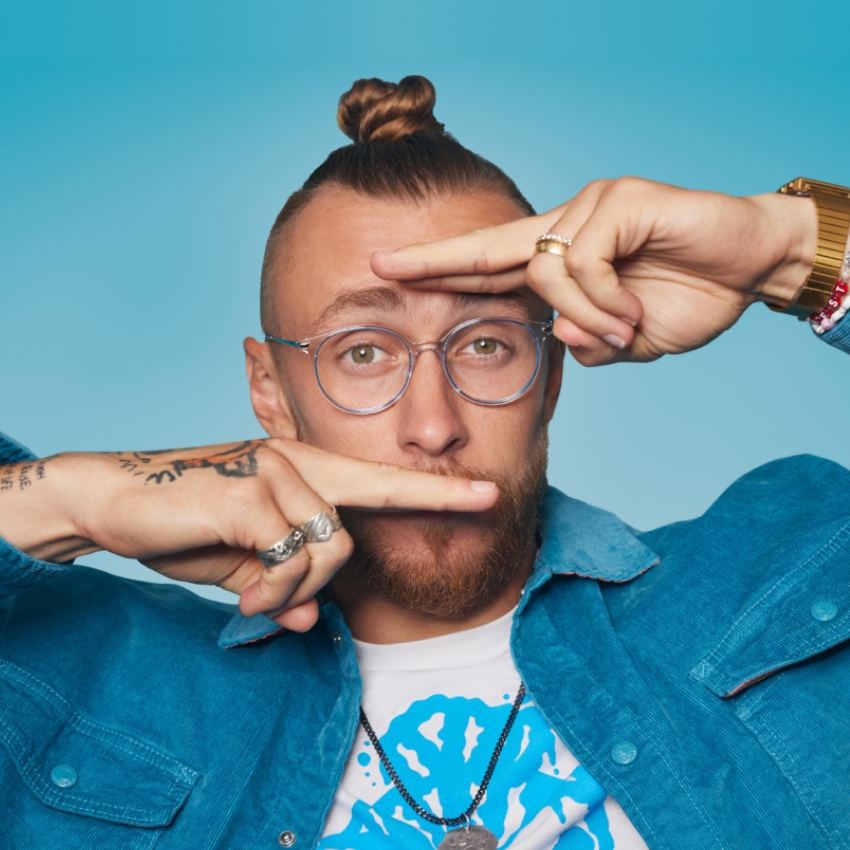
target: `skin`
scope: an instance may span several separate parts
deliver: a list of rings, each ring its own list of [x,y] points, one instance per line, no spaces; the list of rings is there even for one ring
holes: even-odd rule
[[[371,262],[376,275],[406,281],[409,286],[437,291],[504,292],[527,284],[559,313],[553,331],[583,365],[599,365],[619,361],[648,361],[702,347],[734,324],[746,308],[757,301],[781,304],[793,301],[813,266],[817,240],[817,217],[813,202],[808,198],[771,194],[737,198],[717,193],[694,191],[636,178],[590,182],[574,199],[541,215],[437,243],[414,245],[392,253],[376,253]],[[564,258],[548,254],[531,255],[535,238],[546,231],[574,239]]]
[[[456,298],[433,292],[415,292],[398,283],[379,279],[370,268],[371,252],[405,244],[412,238],[428,242],[480,227],[500,225],[518,218],[517,208],[497,195],[482,194],[436,199],[428,204],[413,205],[364,197],[347,190],[335,189],[324,192],[307,206],[290,236],[286,258],[273,273],[279,281],[275,302],[276,327],[267,330],[282,338],[295,339],[350,325],[375,324],[399,331],[412,341],[436,340],[463,320],[484,317],[540,318],[546,314],[543,304],[526,291],[519,299],[502,296],[477,297],[459,305]],[[314,377],[312,357],[247,338],[245,347],[252,402],[259,422],[271,436],[294,438],[298,432],[306,443],[333,452],[399,466],[439,471],[458,461],[496,477],[516,477],[554,412],[561,381],[563,348],[556,342],[547,346],[548,359],[533,387],[517,401],[493,408],[471,403],[455,392],[446,379],[438,356],[430,351],[418,357],[406,394],[389,409],[363,417],[334,408],[323,396]],[[423,638],[478,625],[502,615],[515,606],[534,559],[533,543],[525,553],[515,580],[493,604],[462,620],[444,620],[402,609],[342,575],[333,584],[334,595],[355,635],[371,642],[395,642]],[[386,513],[369,516],[369,534],[392,541],[399,548],[429,556],[422,529],[435,518],[432,514]],[[316,318],[341,295],[387,286],[402,297],[397,310],[354,305],[317,323]],[[481,546],[481,527],[488,515],[444,514],[439,519],[452,527],[452,547],[469,550]]]
[[[271,438],[243,443],[160,452],[74,453],[0,467],[0,535],[32,556],[60,562],[101,548],[138,559],[166,575],[200,583],[214,583],[238,593],[244,614],[265,612],[288,629],[310,629],[318,614],[313,595],[335,575],[352,551],[352,540],[342,529],[326,543],[309,544],[286,564],[265,570],[254,554],[330,504],[373,511],[372,531],[421,548],[422,526],[439,512],[452,525],[453,545],[471,548],[499,493],[493,485],[435,473],[460,463],[510,478],[553,413],[560,385],[562,348],[550,344],[544,370],[533,388],[515,403],[487,409],[465,401],[448,387],[434,354],[420,355],[408,393],[389,410],[363,418],[340,412],[320,395],[305,355],[246,339],[247,368],[255,412]],[[385,321],[415,341],[437,338],[468,315],[525,313],[537,317],[543,301],[559,311],[554,331],[580,363],[596,365],[622,360],[645,361],[705,345],[733,324],[751,303],[792,301],[812,268],[818,222],[811,200],[775,195],[735,198],[627,178],[590,184],[570,202],[537,217],[521,219],[501,198],[482,196],[440,199],[426,205],[393,204],[331,191],[308,206],[297,225],[280,278],[276,335],[298,339],[320,331],[321,313],[339,294],[383,284],[410,306]],[[338,580],[333,588],[357,635],[367,640],[407,640],[471,626],[500,615],[514,604],[534,553],[530,546],[515,581],[488,610],[449,624],[413,616]],[[574,238],[566,257],[532,253],[535,236],[548,231]],[[447,292],[512,294],[519,289],[520,299],[457,305]],[[353,310],[334,318],[334,326],[357,324],[364,317]]]

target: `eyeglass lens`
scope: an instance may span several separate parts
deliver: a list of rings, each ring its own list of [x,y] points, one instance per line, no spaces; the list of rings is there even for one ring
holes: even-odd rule
[[[332,335],[322,342],[316,356],[317,377],[324,392],[336,405],[349,410],[362,412],[379,409],[391,403],[404,389],[410,370],[410,351],[404,339],[394,332],[378,329],[357,329]],[[493,404],[509,400],[525,389],[536,373],[539,361],[539,345],[535,333],[527,326],[518,322],[500,320],[478,322],[454,332],[445,342],[445,363],[450,378],[458,390],[473,401]]]

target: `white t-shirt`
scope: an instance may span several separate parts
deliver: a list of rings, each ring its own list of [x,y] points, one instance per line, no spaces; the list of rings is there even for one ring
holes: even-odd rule
[[[363,681],[363,708],[394,769],[416,802],[439,817],[457,817],[467,809],[484,775],[521,683],[509,649],[513,611],[484,626],[431,639],[385,646],[354,641]],[[497,836],[499,848],[517,850],[647,850],[646,845],[620,807],[580,764],[548,725],[530,698],[526,695],[498,762],[484,798],[471,817],[472,824],[483,825]],[[358,729],[318,850],[435,850],[452,827],[434,825],[416,815],[392,784],[362,726]]]

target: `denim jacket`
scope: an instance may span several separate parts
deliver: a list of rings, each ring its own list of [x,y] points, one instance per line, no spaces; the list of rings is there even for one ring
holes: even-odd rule
[[[691,848],[849,848],[850,829],[850,471],[822,458],[799,456],[766,464],[736,481],[702,517],[637,535],[615,517],[549,488],[542,509],[543,544],[515,616],[511,648],[521,676],[541,713],[578,759],[619,802],[652,850]],[[233,606],[204,599],[174,585],[128,581],[90,568],[39,562],[0,540],[0,845],[5,850],[53,847],[110,850],[261,850],[316,847],[357,728],[360,683],[351,636],[336,606],[325,603],[319,623],[306,634],[284,632],[264,616],[245,618]],[[13,462],[32,457],[19,443],[0,438],[0,461]],[[829,333],[827,341],[850,349],[850,323]]]

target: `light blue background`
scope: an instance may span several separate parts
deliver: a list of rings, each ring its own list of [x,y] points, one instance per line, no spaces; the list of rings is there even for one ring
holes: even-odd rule
[[[0,21],[0,427],[40,453],[205,444],[258,435],[243,374],[241,339],[258,331],[258,272],[266,233],[284,199],[331,150],[346,141],[334,125],[336,99],[357,77],[426,74],[438,88],[437,116],[464,144],[503,166],[541,211],[564,200],[590,179],[628,174],[738,194],[770,191],[798,174],[850,185],[850,2],[596,2],[523,5],[503,2],[373,3],[156,2],[138,6],[101,2],[3,2]],[[814,452],[848,464],[846,359],[815,339],[805,326],[755,305],[735,328],[704,350],[647,366],[621,365],[589,371],[571,362],[553,432],[551,481],[572,495],[611,509],[639,528],[699,515],[734,478],[764,461],[799,452]],[[151,579],[148,570],[99,554],[86,562]]]

